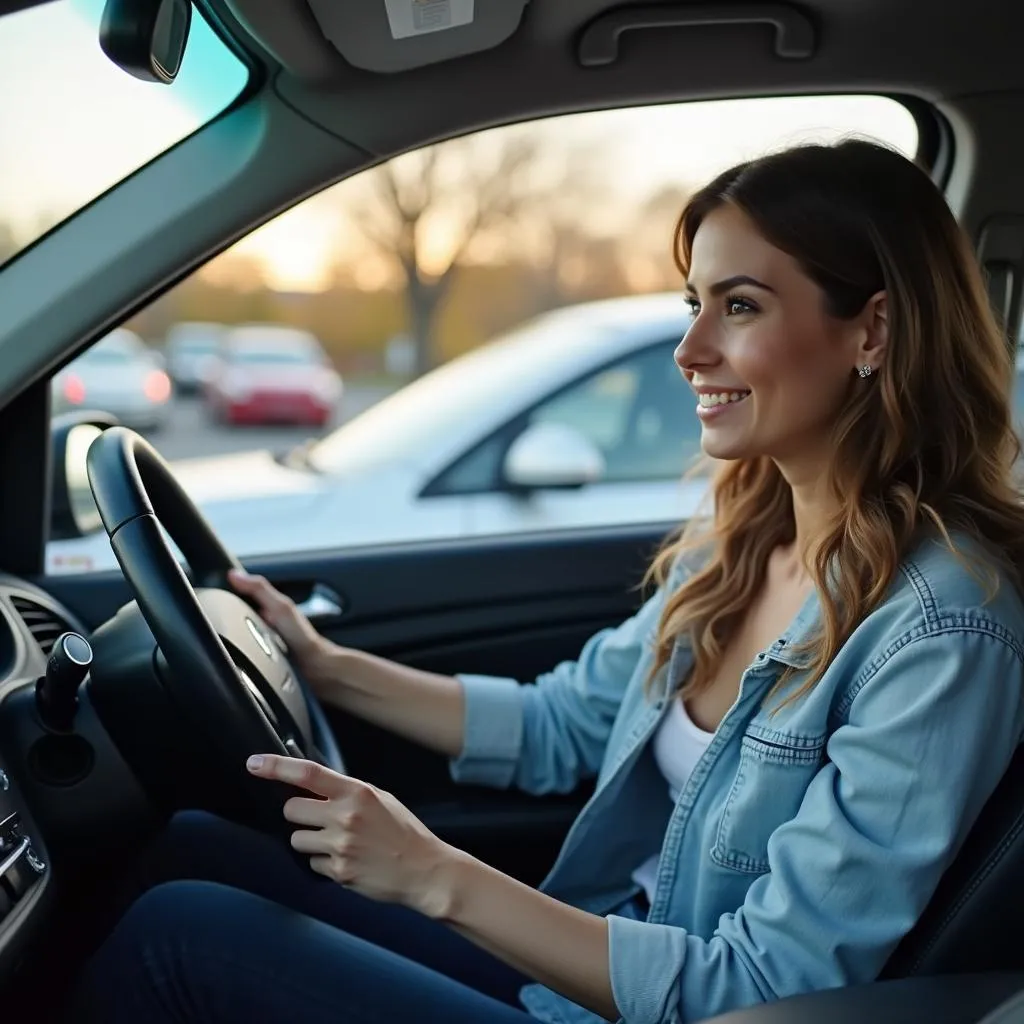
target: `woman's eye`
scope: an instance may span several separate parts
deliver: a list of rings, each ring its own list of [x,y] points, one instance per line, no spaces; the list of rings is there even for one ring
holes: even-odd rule
[[[748,301],[739,297],[730,297],[726,299],[726,306],[727,316],[740,315],[756,311],[756,307]]]
[[[700,311],[700,304],[695,300],[687,300],[686,304],[689,310],[690,319],[695,319]]]

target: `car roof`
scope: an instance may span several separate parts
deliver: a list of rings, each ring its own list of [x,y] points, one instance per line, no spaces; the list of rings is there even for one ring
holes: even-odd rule
[[[694,99],[861,92],[899,97],[922,112],[926,104],[1019,88],[1024,78],[1019,49],[1024,33],[1024,5],[997,0],[977,0],[968,11],[955,0],[932,0],[923,17],[921,0],[810,0],[800,5],[737,6],[726,0],[715,0],[703,5],[652,5],[641,0],[499,0],[475,4],[471,23],[452,30],[397,38],[381,3],[264,4],[263,0],[235,0],[223,6],[227,29],[263,64],[280,95],[302,115],[379,160],[414,146],[480,128],[573,111]],[[945,140],[930,126],[924,140],[927,162],[933,161]]]
[[[484,83],[507,84],[511,70],[518,86],[508,98],[525,106],[537,94],[546,94],[549,107],[570,100],[582,76],[620,77],[619,89],[643,79],[659,90],[683,88],[692,95],[757,95],[783,84],[798,91],[819,91],[824,81],[881,92],[939,96],[1021,83],[1019,44],[1024,28],[1021,5],[992,0],[977,0],[968,10],[957,0],[932,0],[923,18],[921,0],[888,0],[883,4],[854,0],[810,0],[799,7],[738,8],[727,0],[712,0],[700,10],[652,6],[640,0],[478,0],[470,22],[457,31],[439,31],[418,36],[397,36],[379,4],[343,4],[314,0],[307,5],[267,4],[260,0],[233,0],[224,10],[231,32],[250,42],[256,55],[277,65],[288,79],[318,84],[326,96],[353,81],[353,69],[383,72],[414,99],[413,80],[441,84],[432,70],[460,56],[484,55],[449,71]],[[496,96],[465,96],[462,106],[495,107]],[[296,101],[310,98],[294,91]]]
[[[224,337],[223,345],[226,350],[237,349],[267,350],[300,349],[315,351],[321,347],[316,337],[310,332],[304,329],[280,324],[244,324],[228,328]]]
[[[96,350],[125,352],[134,354],[144,351],[146,346],[138,334],[126,328],[117,328],[103,337],[92,347]],[[87,354],[88,350],[83,355]]]
[[[165,337],[165,344],[167,348],[188,347],[199,344],[205,347],[212,346],[218,346],[226,331],[225,324],[209,321],[179,321],[168,328]]]

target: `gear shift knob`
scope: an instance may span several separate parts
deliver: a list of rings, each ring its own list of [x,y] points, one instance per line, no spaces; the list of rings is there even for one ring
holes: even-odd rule
[[[36,682],[36,694],[37,709],[44,725],[57,732],[71,731],[77,706],[77,692],[90,669],[93,659],[92,648],[86,639],[78,633],[64,632],[55,642],[47,662],[45,675]]]

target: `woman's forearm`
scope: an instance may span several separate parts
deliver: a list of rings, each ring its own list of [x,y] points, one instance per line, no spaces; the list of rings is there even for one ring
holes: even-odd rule
[[[457,757],[463,749],[463,697],[461,684],[455,678],[410,668],[374,655],[326,643],[307,672],[317,693],[325,702],[449,757]]]
[[[611,983],[607,920],[568,906],[508,876],[462,852],[452,849],[431,892],[425,896],[420,910],[441,921],[514,968],[609,1020],[619,1020]]]

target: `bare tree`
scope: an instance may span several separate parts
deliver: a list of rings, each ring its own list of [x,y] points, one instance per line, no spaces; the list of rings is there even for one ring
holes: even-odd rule
[[[624,255],[632,284],[636,289],[648,291],[677,289],[680,285],[680,276],[673,259],[673,230],[691,192],[684,187],[667,185],[647,197],[636,211],[633,230],[622,238]]]
[[[347,198],[344,212],[382,255],[395,261],[403,276],[410,328],[416,347],[416,368],[421,374],[433,366],[437,358],[434,331],[438,311],[461,264],[475,247],[486,240],[503,247],[499,231],[517,232],[516,218],[541,194],[543,176],[537,173],[543,161],[539,136],[528,130],[503,130],[450,140],[394,159],[368,173],[369,189],[362,202]]]

